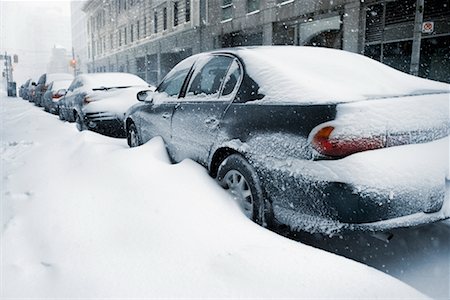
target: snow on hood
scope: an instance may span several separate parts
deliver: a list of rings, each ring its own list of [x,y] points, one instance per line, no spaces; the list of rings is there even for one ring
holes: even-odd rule
[[[247,72],[251,78],[257,82],[260,87],[259,93],[266,96],[257,102],[272,102],[317,103],[324,103],[346,102],[404,95],[445,92],[450,94],[450,85],[413,76],[399,71],[362,55],[340,50],[316,47],[282,46],[238,48],[236,53],[243,59]]]
[[[93,73],[80,75],[84,83],[84,86],[90,89],[110,88],[115,87],[142,86],[147,86],[148,89],[148,83],[139,77],[135,75],[127,73],[115,72],[108,73]]]
[[[93,101],[83,107],[84,113],[93,112],[105,112],[109,114],[115,115],[121,119],[122,119],[127,110],[133,105],[138,103],[137,96],[136,96],[139,91],[146,90],[150,89],[148,85],[144,85],[140,86],[136,86],[125,88],[105,90],[93,91],[86,94]]]

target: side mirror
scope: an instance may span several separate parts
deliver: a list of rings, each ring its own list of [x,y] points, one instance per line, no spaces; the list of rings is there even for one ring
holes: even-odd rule
[[[139,101],[143,101],[150,102],[150,104],[153,100],[153,94],[155,93],[150,90],[144,90],[137,93],[137,100]]]

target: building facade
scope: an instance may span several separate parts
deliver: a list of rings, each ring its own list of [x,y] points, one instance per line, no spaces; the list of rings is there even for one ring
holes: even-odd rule
[[[450,34],[450,0],[334,0],[326,1],[304,0],[114,0],[108,1],[90,0],[83,7],[87,22],[88,72],[122,71],[137,74],[149,83],[157,84],[174,65],[184,58],[193,54],[218,48],[253,45],[305,45],[331,47],[363,54],[406,72],[433,79],[450,82],[449,74],[450,52],[449,42]],[[425,21],[428,25],[427,30],[422,28]]]
[[[85,5],[87,1],[85,0],[72,0],[71,3],[71,21],[72,43],[73,48],[71,53],[72,57],[75,61],[75,63],[72,67],[75,74],[85,73],[89,70],[87,68],[88,60],[88,55],[87,51],[88,47],[87,40],[87,22],[86,13],[82,9]]]

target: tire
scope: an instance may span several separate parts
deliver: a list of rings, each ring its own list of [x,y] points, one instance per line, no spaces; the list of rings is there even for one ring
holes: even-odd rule
[[[77,129],[80,131],[82,131],[87,130],[87,126],[85,125],[84,121],[77,112],[75,118],[75,120]]]
[[[226,189],[229,189],[236,199],[243,210],[245,215],[253,221],[262,226],[269,228],[273,227],[274,221],[273,211],[271,203],[265,196],[258,174],[254,168],[244,157],[239,154],[232,154],[225,159],[220,165],[218,171],[217,178],[216,178],[220,185]]]
[[[61,109],[58,109],[58,114],[59,118],[61,121],[65,121],[65,119],[63,113]]]
[[[134,123],[132,123],[128,126],[127,131],[127,140],[129,147],[134,148],[132,147],[137,147],[141,145],[142,145],[141,139],[140,138],[136,127]]]

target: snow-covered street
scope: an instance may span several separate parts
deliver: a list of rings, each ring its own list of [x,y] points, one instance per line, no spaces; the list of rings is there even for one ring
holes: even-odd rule
[[[232,198],[209,176],[204,168],[189,160],[174,165],[170,163],[161,139],[156,138],[141,147],[130,149],[125,140],[106,137],[90,131],[78,132],[74,124],[67,123],[19,98],[8,98],[2,90],[0,97],[1,117],[1,298],[8,298],[256,298],[399,298],[412,299],[428,297],[448,299],[450,295],[450,223],[446,221],[417,228],[396,230],[394,239],[387,244],[368,236],[358,236],[345,239],[305,236],[286,238],[261,227],[246,218]]]

